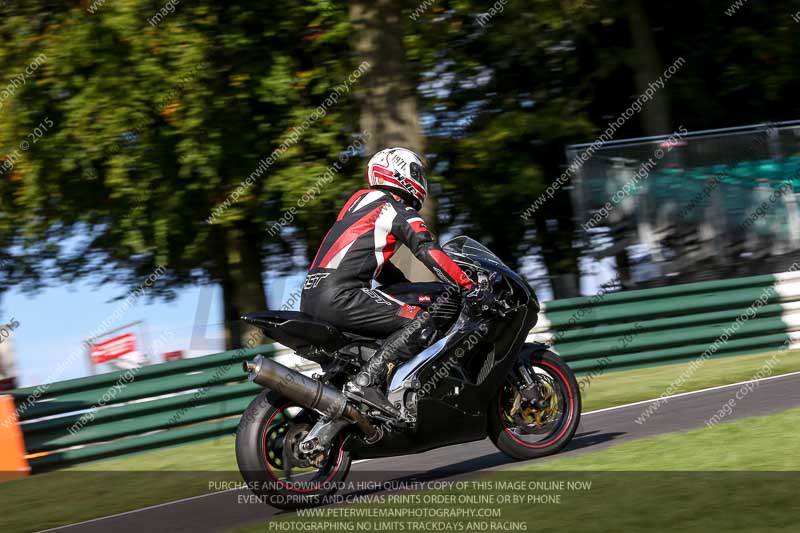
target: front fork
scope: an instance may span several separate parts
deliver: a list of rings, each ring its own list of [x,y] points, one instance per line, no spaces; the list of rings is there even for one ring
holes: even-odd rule
[[[542,396],[542,380],[536,372],[524,362],[520,360],[513,366],[514,386],[517,393],[525,400],[531,403],[537,409],[542,409],[546,407],[547,403]]]

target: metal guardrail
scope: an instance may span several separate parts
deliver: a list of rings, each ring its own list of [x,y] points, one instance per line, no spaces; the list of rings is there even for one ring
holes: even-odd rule
[[[718,340],[712,356],[738,355],[781,348],[790,339],[790,333],[800,330],[800,272],[708,282],[702,282],[554,301],[545,304],[542,318],[532,332],[533,339],[554,344],[555,348],[576,372],[587,372],[596,368],[613,369],[630,368],[697,358]]]
[[[234,432],[240,415],[260,388],[248,382],[241,369],[241,362],[257,354],[275,354],[273,346],[261,346],[250,349],[236,350],[207,356],[145,367],[134,371],[121,371],[10,391],[15,401],[31,464],[34,471],[213,437]]]
[[[317,365],[269,345],[141,368],[132,377],[129,370],[10,391],[18,410],[32,469],[38,471],[234,433],[241,413],[261,388],[246,381],[240,362],[261,352],[306,372],[315,370]],[[577,373],[589,372],[596,368],[623,369],[697,358],[739,319],[741,323],[715,351],[714,357],[778,349],[786,343],[791,332],[800,329],[800,273],[789,273],[614,293],[548,302],[529,340],[551,341]],[[763,305],[753,308],[755,302],[763,301]]]

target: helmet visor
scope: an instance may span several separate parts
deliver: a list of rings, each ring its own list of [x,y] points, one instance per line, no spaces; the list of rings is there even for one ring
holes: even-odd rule
[[[412,162],[409,169],[411,178],[421,185],[426,192],[428,188],[427,180],[424,169],[421,165],[415,162]]]

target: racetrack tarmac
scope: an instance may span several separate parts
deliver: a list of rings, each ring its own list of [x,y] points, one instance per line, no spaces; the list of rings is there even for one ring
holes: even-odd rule
[[[722,422],[745,417],[771,414],[800,405],[800,372],[750,382],[749,388],[740,383],[673,396],[661,403],[642,424],[636,421],[652,403],[643,402],[585,413],[573,442],[555,458],[597,450],[639,438],[700,427],[741,390],[747,392],[742,399],[737,399],[735,409]],[[197,532],[217,532],[255,523],[267,523],[271,517],[286,513],[258,503],[239,503],[239,496],[249,494],[241,489],[205,495],[49,530],[67,533],[105,533],[109,531],[116,533]],[[386,480],[401,479],[405,481],[417,479],[435,480],[474,475],[479,472],[509,467],[514,462],[501,453],[487,440],[453,446],[414,455],[358,462],[353,465],[351,472],[375,479],[383,474]]]

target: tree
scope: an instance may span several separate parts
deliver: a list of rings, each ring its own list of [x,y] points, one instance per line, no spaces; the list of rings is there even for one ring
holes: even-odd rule
[[[673,1],[646,4],[649,20],[657,22],[656,45],[666,63],[683,56],[686,62],[678,74],[669,81],[672,115],[690,130],[698,130],[794,119],[800,115],[800,102],[796,97],[800,89],[797,66],[800,61],[800,50],[797,46],[798,23],[790,16],[798,10],[795,2],[780,0],[768,3],[748,2],[730,16],[726,14],[727,4],[722,6],[710,0],[703,0],[692,5],[691,16],[687,17],[685,3]]]
[[[418,72],[410,67],[406,55],[405,36],[407,32],[407,23],[399,2],[391,0],[350,0],[349,13],[352,32],[352,48],[357,57],[368,62],[373,66],[362,82],[360,92],[360,121],[363,129],[372,133],[367,151],[370,155],[384,148],[396,146],[405,147],[424,155],[425,141],[419,119],[417,88]],[[392,260],[412,281],[434,280],[433,275],[403,245]],[[421,213],[433,233],[437,232],[437,203],[435,195],[430,193]]]
[[[455,231],[469,233],[485,242],[513,267],[519,267],[531,256],[540,254],[550,275],[556,296],[574,295],[578,290],[577,280],[579,251],[574,246],[575,230],[569,192],[561,192],[528,220],[522,214],[563,170],[565,144],[591,135],[594,128],[585,110],[591,99],[591,72],[580,72],[581,58],[575,51],[597,14],[593,9],[574,6],[567,11],[549,2],[539,1],[523,5],[507,3],[502,11],[488,17],[486,4],[478,2],[452,2],[446,6],[437,4],[427,15],[412,43],[414,55],[422,66],[423,113],[428,118],[430,150],[434,155],[434,166],[445,179],[444,217]]]
[[[153,296],[169,298],[178,287],[213,282],[222,286],[229,347],[241,344],[238,315],[265,306],[263,270],[290,270],[305,264],[312,257],[345,196],[364,183],[361,156],[389,144],[403,144],[428,155],[433,181],[441,184],[439,218],[427,214],[431,226],[441,220],[443,230],[466,232],[486,242],[513,266],[524,267],[540,256],[558,298],[577,292],[580,254],[569,183],[529,218],[521,215],[565,169],[564,145],[592,139],[635,98],[648,76],[658,74],[657,59],[686,58],[686,64],[669,83],[669,102],[644,124],[629,121],[616,138],[633,137],[665,127],[670,113],[690,130],[789,118],[798,115],[796,64],[800,60],[790,2],[748,3],[734,21],[708,0],[693,4],[691,18],[679,2],[644,3],[631,0],[505,3],[501,9],[471,0],[442,0],[433,3],[403,2],[353,0],[347,5],[314,0],[299,5],[287,1],[219,3],[208,0],[177,5],[175,12],[156,19],[150,2],[109,2],[89,7],[33,0],[6,6],[1,25],[0,71],[5,79],[22,79],[2,101],[0,200],[0,284],[26,283],[31,290],[54,270],[66,281],[85,276],[137,286],[161,264],[168,269],[153,289]],[[367,149],[353,148],[353,140],[370,129]],[[15,153],[25,139],[32,143],[18,158]],[[45,60],[28,74],[28,68],[42,56]]]
[[[54,123],[14,168],[16,210],[24,212],[22,232],[55,246],[71,237],[71,246],[57,248],[59,274],[67,280],[90,275],[100,283],[113,282],[137,285],[161,264],[168,269],[151,294],[169,299],[178,287],[199,283],[219,283],[223,288],[228,347],[242,345],[239,315],[266,307],[262,273],[265,265],[289,264],[297,252],[297,236],[267,231],[318,184],[331,163],[336,161],[358,131],[347,89],[321,113],[316,110],[355,71],[348,54],[346,13],[321,0],[303,3],[242,1],[237,3],[199,2],[181,5],[153,26],[153,5],[146,2],[108,2],[91,14],[75,6],[54,7],[51,2],[33,1],[11,8],[0,29],[6,43],[0,66],[3,72],[15,72],[42,53],[47,61],[6,105],[2,149],[7,151],[47,119]],[[319,224],[311,208],[295,216],[303,232],[313,233]],[[340,188],[321,188],[311,201],[320,204],[336,202]],[[355,165],[349,162],[337,174],[348,177]]]
[[[625,8],[627,12],[631,38],[632,47],[631,51],[633,74],[637,94],[642,94],[654,80],[658,79],[664,73],[664,66],[657,48],[650,19],[641,0],[625,0]],[[672,134],[673,127],[671,118],[668,93],[662,93],[642,109],[641,116],[642,131],[648,136]]]

